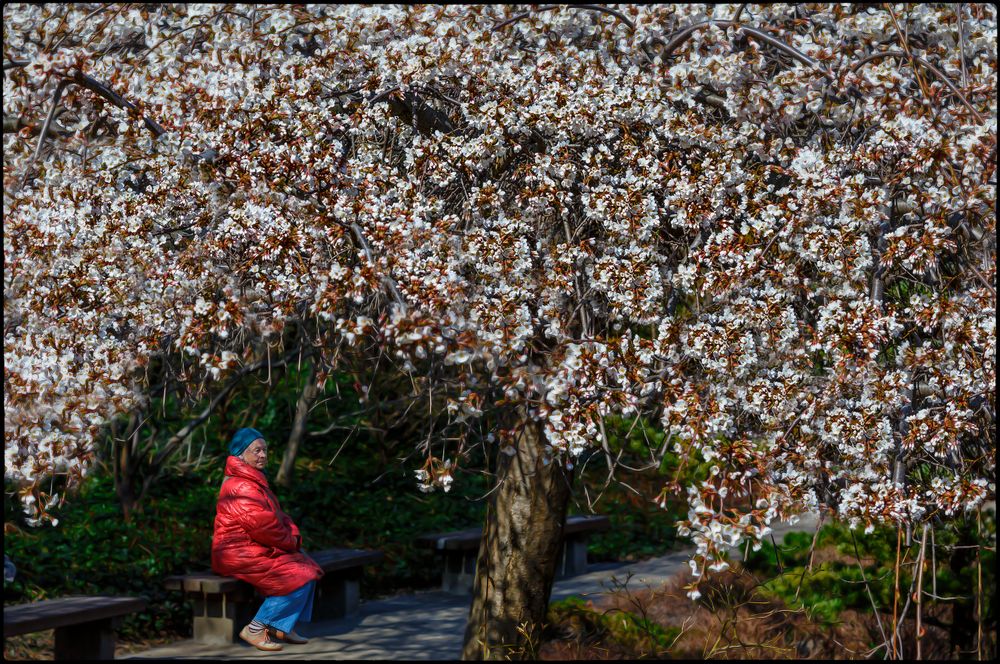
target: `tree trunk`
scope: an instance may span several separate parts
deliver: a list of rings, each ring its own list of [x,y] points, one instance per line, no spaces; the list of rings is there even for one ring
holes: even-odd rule
[[[522,416],[522,434],[514,455],[498,454],[497,480],[500,484],[491,499],[478,558],[473,601],[468,620],[462,657],[467,660],[536,658],[538,641],[546,615],[562,539],[562,534],[573,474],[544,456],[544,434],[539,424]]]
[[[298,400],[292,428],[279,470],[275,479],[276,483],[284,487],[290,487],[294,471],[294,464],[300,445],[301,441],[305,434],[309,412],[320,390],[315,381],[315,367],[311,366],[307,374],[304,386]]]

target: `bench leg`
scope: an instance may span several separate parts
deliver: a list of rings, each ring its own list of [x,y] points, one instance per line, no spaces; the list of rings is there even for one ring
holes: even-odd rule
[[[194,609],[193,636],[196,643],[218,645],[237,643],[240,630],[252,619],[256,612],[257,603],[252,596],[230,593],[228,594],[206,594],[193,598]]]
[[[337,619],[353,615],[358,612],[360,603],[360,587],[361,569],[329,572],[318,580],[315,591],[312,615],[312,620],[317,621]]]
[[[442,590],[448,593],[465,596],[470,595],[474,588],[478,551],[474,550],[465,552],[457,551],[445,551],[444,556],[444,569],[442,575]]]
[[[115,651],[115,631],[111,618],[55,628],[54,660],[113,660]]]
[[[557,578],[565,578],[581,574],[585,572],[587,568],[587,536],[581,537],[571,537],[566,539],[564,543],[562,553],[557,571]]]

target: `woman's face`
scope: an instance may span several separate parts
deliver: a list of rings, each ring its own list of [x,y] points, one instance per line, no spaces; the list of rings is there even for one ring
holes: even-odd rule
[[[261,471],[265,469],[267,462],[267,445],[263,438],[258,438],[244,451],[241,457],[247,464]]]

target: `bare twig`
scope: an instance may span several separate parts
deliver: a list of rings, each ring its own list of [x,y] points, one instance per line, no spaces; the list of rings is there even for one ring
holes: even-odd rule
[[[977,534],[976,557],[977,580],[976,597],[977,651],[977,660],[982,661],[983,659],[982,645],[983,639],[983,620],[982,613],[983,607],[982,596],[983,592],[982,573],[982,564],[980,546],[979,542],[982,534],[982,508],[981,505],[977,511]]]
[[[156,469],[178,448],[188,435],[209,418],[219,404],[242,380],[245,376],[267,366],[270,372],[272,365],[269,358],[267,358],[246,366],[239,370],[233,377],[212,399],[203,411],[180,430],[171,437],[153,460],[152,465]],[[284,366],[303,349],[300,347],[287,354],[281,361],[273,366]],[[151,477],[146,479],[151,482]]]
[[[861,562],[861,558],[856,541],[853,530],[849,530],[853,545],[861,576],[871,603],[876,620],[878,626],[883,639],[883,647],[889,650],[889,643],[882,624],[877,604],[876,604],[865,574],[864,568]]]
[[[806,572],[811,572],[812,568],[815,550],[819,534],[823,523],[824,515],[821,511],[817,524],[809,551],[809,556],[806,568],[800,577],[800,580],[795,593],[795,600],[798,601],[799,595]]]
[[[900,559],[902,539],[902,529],[897,524],[897,548],[894,569],[895,576],[893,602],[893,619],[891,649],[891,654],[893,659],[897,659],[897,645],[898,627],[899,623],[898,618],[899,589]]]
[[[922,660],[922,638],[923,634],[922,619],[922,580],[925,562],[925,556],[928,528],[926,524],[923,527],[920,552],[918,560],[916,602],[916,660]]]

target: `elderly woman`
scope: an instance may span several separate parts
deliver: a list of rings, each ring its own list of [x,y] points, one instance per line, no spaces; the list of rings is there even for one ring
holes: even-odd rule
[[[282,510],[266,479],[267,445],[262,434],[253,428],[243,428],[236,432],[229,446],[230,455],[226,461],[225,476],[219,495],[212,547],[212,569],[218,574],[241,579],[251,584],[265,599],[253,620],[241,630],[240,637],[260,650],[277,651],[283,647],[273,638],[296,644],[308,642],[293,631],[296,621],[310,621],[315,582],[323,573],[322,569],[302,551],[299,529]]]

